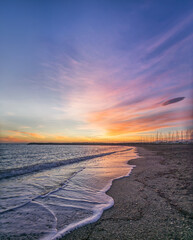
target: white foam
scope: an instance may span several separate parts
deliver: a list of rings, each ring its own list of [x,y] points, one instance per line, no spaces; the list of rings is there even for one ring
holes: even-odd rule
[[[117,180],[129,176],[133,168],[137,166],[134,165],[130,165],[131,169],[128,173],[128,174],[115,178],[108,182],[108,183],[100,192],[109,197],[109,202],[106,204],[101,204],[93,209],[93,215],[80,221],[69,224],[68,226],[59,231],[55,234],[54,233],[54,232],[42,238],[41,240],[55,240],[60,238],[72,231],[80,227],[82,227],[88,224],[94,223],[95,222],[99,220],[102,215],[104,211],[110,208],[114,205],[114,201],[112,197],[108,196],[106,193],[111,187],[113,183],[114,180]],[[135,150],[135,157],[131,158],[134,159],[135,159],[139,157],[139,156]],[[137,150],[134,148],[133,148],[133,149]]]
[[[98,221],[101,216],[104,210],[108,209],[114,205],[114,200],[111,198],[110,202],[107,204],[102,205],[100,208],[97,208],[93,210],[93,215],[89,217],[78,222],[72,223],[70,224],[66,227],[60,231],[56,234],[52,233],[40,239],[43,240],[54,240],[58,239],[75,229],[86,225]]]

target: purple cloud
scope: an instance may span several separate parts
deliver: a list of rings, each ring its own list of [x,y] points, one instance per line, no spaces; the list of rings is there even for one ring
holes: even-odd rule
[[[175,98],[168,100],[161,105],[164,106],[178,102],[183,100],[185,97],[178,97],[176,98]]]

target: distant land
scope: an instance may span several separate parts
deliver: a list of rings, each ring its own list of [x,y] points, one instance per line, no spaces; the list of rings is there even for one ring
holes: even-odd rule
[[[43,143],[32,142],[27,144],[28,145],[124,145],[137,144],[135,143],[107,143],[101,142],[97,143],[93,142],[77,142],[61,143],[51,143],[53,142]]]
[[[173,143],[167,142],[158,142],[160,143],[156,142],[152,143],[153,142],[138,142],[137,144],[137,142],[117,143],[107,143],[101,142],[97,143],[93,142],[80,142],[64,143],[54,143],[50,142],[46,143],[30,142],[32,143],[28,143],[27,145],[123,145],[127,146],[131,145],[135,145],[139,146],[140,145],[145,145],[143,144],[147,145],[152,144],[158,145],[159,144],[163,145],[182,144],[193,144],[192,142],[184,142],[186,143],[178,142],[171,142]]]

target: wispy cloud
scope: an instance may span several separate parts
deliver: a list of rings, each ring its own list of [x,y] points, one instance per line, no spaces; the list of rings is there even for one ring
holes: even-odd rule
[[[132,50],[128,55],[123,54],[117,58],[113,57],[109,59],[104,57],[100,62],[98,59],[88,58],[86,53],[79,62],[70,61],[64,68],[61,63],[55,68],[56,72],[52,82],[61,85],[58,90],[62,100],[61,106],[54,108],[63,113],[64,117],[76,118],[82,121],[83,125],[88,124],[91,128],[98,127],[106,131],[107,134],[112,135],[148,131],[171,126],[177,122],[189,120],[192,116],[187,112],[183,112],[173,105],[171,111],[167,112],[162,111],[162,105],[166,106],[176,102],[180,102],[185,98],[190,99],[190,90],[191,80],[186,71],[186,65],[181,66],[181,58],[178,63],[175,59],[179,51],[184,58],[189,49],[187,46],[191,46],[193,35],[188,36],[175,42],[163,51],[161,49],[154,58],[146,58],[149,54],[157,49],[173,35],[167,32],[159,42],[156,43],[146,51],[146,46]],[[184,25],[189,24],[189,18],[182,23],[182,27],[176,27],[170,31],[178,34],[182,30]],[[185,97],[174,98],[176,94],[183,94]],[[187,100],[183,106],[191,108]],[[173,61],[180,66],[178,70],[173,64]],[[128,58],[132,57],[132,61]]]
[[[97,123],[100,124],[105,127],[106,131],[107,131],[107,135],[113,135],[111,136],[118,135],[136,133],[151,131],[154,131],[161,128],[167,128],[172,126],[181,121],[187,121],[192,119],[192,113],[189,111],[180,111],[181,110],[175,112],[171,111],[161,112],[153,114],[144,115],[137,117],[131,118],[127,120],[121,121],[116,121],[116,119],[113,120],[115,121],[101,121]]]
[[[112,2],[110,12],[103,9],[108,9],[106,4],[89,5],[92,11],[86,11],[84,18],[70,13],[65,15],[65,19],[61,16],[52,19],[63,19],[66,24],[64,28],[63,21],[57,22],[57,27],[47,28],[42,33],[45,39],[43,53],[39,52],[44,62],[36,67],[32,65],[33,73],[37,72],[38,77],[33,76],[33,81],[25,83],[20,94],[14,92],[15,98],[19,99],[15,105],[8,99],[4,101],[3,118],[4,125],[3,129],[9,129],[6,136],[14,141],[15,138],[43,141],[69,141],[85,139],[90,135],[96,138],[104,136],[116,136],[128,134],[134,134],[147,131],[155,131],[161,128],[181,126],[186,127],[193,118],[191,112],[193,97],[192,77],[193,47],[193,15],[187,7],[182,12],[178,9],[180,5],[175,9],[169,4],[165,6],[159,3],[132,4],[130,0],[120,4]],[[12,69],[18,69],[18,77],[22,63]],[[29,91],[32,99],[27,103]],[[18,98],[25,92],[26,98]],[[33,99],[39,97],[35,105]],[[28,67],[23,75],[27,75]],[[159,19],[164,16],[163,22]]]
[[[22,135],[25,136],[36,138],[40,139],[39,138],[41,139],[46,137],[42,135],[41,134],[28,132],[22,131],[12,130],[8,130],[8,132],[13,133],[14,133],[18,136]]]
[[[26,142],[28,142],[24,139],[22,139],[18,137],[11,136],[8,136],[4,137],[0,137],[0,142],[5,143],[15,143],[13,142],[18,143],[23,142],[21,143]]]
[[[10,116],[15,116],[15,113],[13,112],[6,112],[5,115]]]
[[[182,21],[178,22],[171,28],[166,32],[163,34],[162,32],[160,36],[153,37],[155,38],[153,39],[151,39],[151,43],[149,43],[149,46],[146,51],[148,53],[152,52],[159,48],[168,42],[175,38],[177,42],[178,38],[177,40],[178,33],[179,34],[189,27],[193,26],[192,25],[193,18],[193,14],[189,14],[191,15],[186,16],[186,18],[181,20]],[[188,31],[188,35],[192,33],[191,32],[191,31]],[[188,36],[187,35],[183,35],[186,36]]]

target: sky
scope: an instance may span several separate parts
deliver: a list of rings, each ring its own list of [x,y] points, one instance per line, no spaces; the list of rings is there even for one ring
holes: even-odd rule
[[[0,4],[0,117],[1,121],[0,132],[0,142],[46,142],[113,141],[138,141],[143,136],[150,136],[161,133],[193,128],[193,1],[167,0],[136,0],[104,0],[90,1],[76,0],[19,1],[2,0]]]

